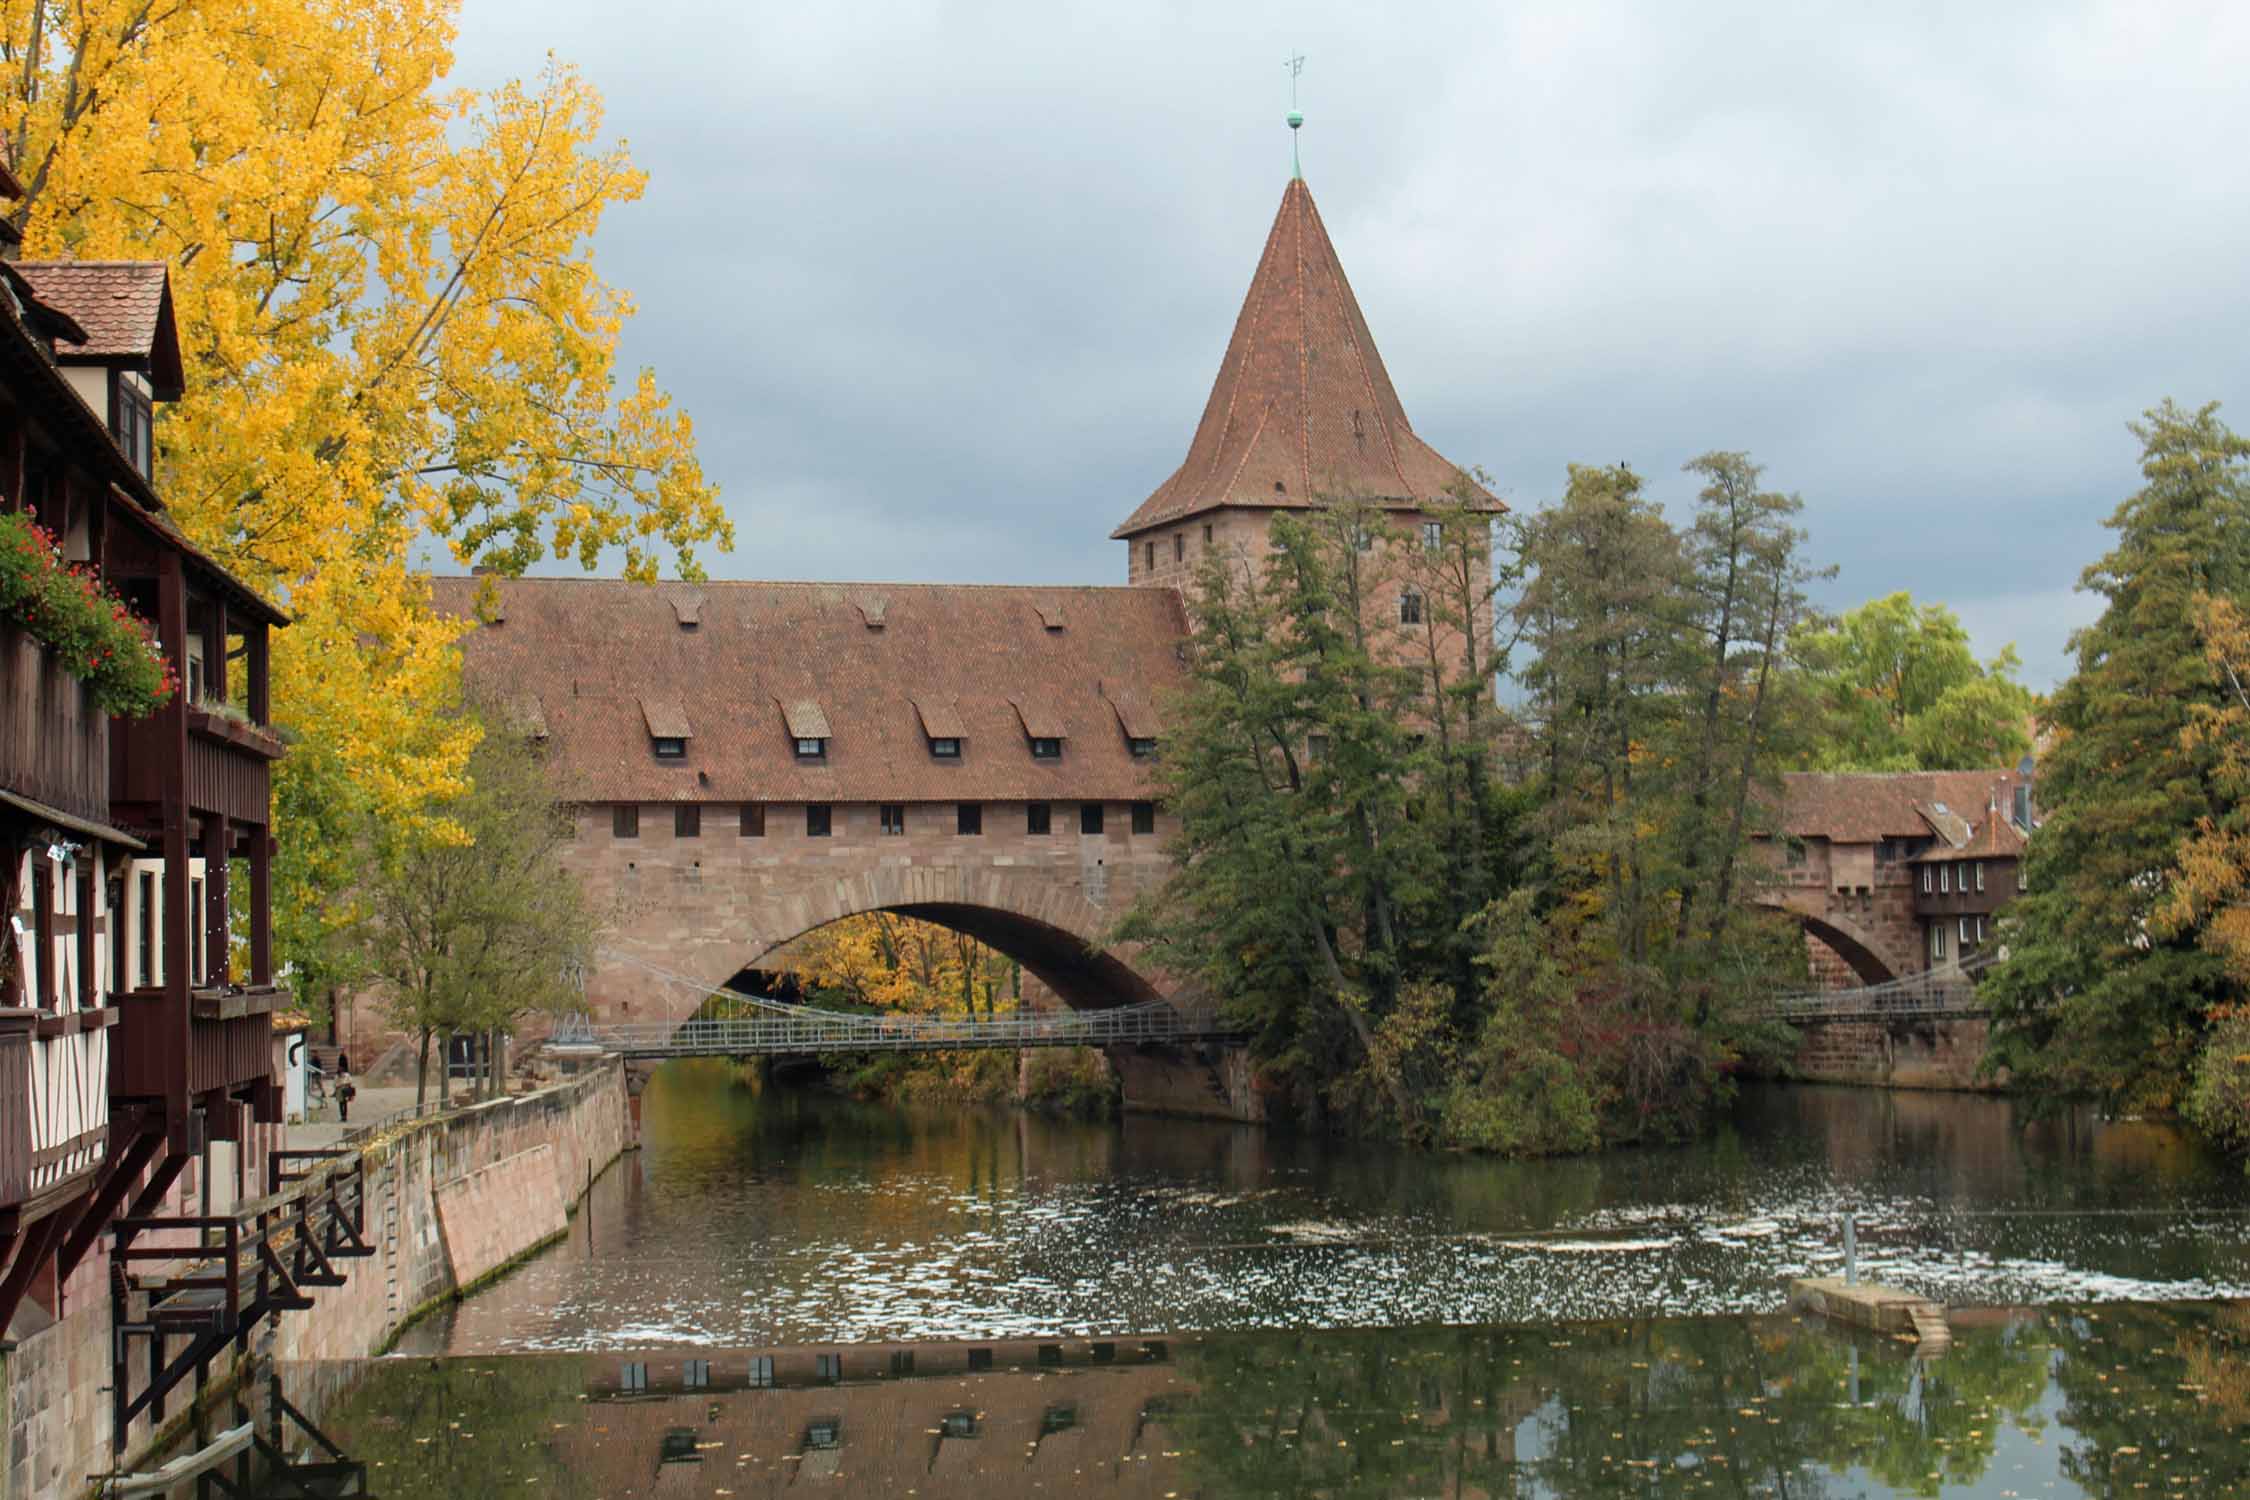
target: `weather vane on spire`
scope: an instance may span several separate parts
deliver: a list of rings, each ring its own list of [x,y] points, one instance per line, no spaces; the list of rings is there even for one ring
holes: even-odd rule
[[[1303,54],[1293,53],[1285,64],[1289,71],[1291,82],[1291,108],[1285,120],[1292,132],[1292,149],[1293,177],[1302,180],[1301,158],[1298,153],[1297,141],[1304,117],[1298,108],[1297,91],[1297,80],[1303,69],[1305,58]]]

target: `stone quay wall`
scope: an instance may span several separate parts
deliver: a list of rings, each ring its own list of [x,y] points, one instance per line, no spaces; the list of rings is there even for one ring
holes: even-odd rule
[[[1818,1021],[1799,1024],[1800,1044],[1787,1076],[1806,1081],[1906,1089],[1997,1091],[2007,1087],[2005,1078],[1980,1078],[1977,1070],[1990,1034],[1990,1022],[1981,1016],[1928,1019]]]
[[[623,1068],[613,1061],[556,1086],[379,1129],[362,1143],[367,1197],[365,1234],[375,1254],[343,1263],[346,1285],[312,1289],[313,1309],[288,1312],[256,1331],[253,1350],[283,1360],[350,1360],[379,1353],[412,1319],[502,1271],[564,1230],[567,1209],[634,1140]],[[0,1414],[7,1437],[0,1500],[41,1500],[89,1493],[89,1476],[111,1470],[111,1320],[107,1256],[97,1253],[72,1276],[61,1320],[0,1350]],[[143,1418],[128,1435],[129,1466],[143,1460],[157,1438]],[[185,1387],[168,1403],[170,1417],[186,1410]],[[211,1368],[214,1383],[230,1376],[222,1360]]]

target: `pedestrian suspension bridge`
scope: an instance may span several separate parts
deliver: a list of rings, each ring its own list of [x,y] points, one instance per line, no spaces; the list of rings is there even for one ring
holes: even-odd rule
[[[688,1019],[639,1022],[603,1022],[584,1016],[568,1017],[550,1035],[545,1046],[553,1054],[607,1053],[642,1059],[700,1056],[801,1056],[843,1052],[904,1052],[1166,1044],[1238,1039],[1239,1033],[1209,1011],[1160,1001],[1100,1010],[1011,1013],[983,1019],[832,1010],[706,985],[618,953],[603,956],[641,968],[663,984],[687,989],[699,997],[696,1013]]]
[[[1772,1004],[1772,1014],[1793,1024],[1812,1022],[1966,1018],[1987,1015],[1989,1007],[1976,991],[1974,980],[1993,960],[1991,954],[1979,954],[1962,964],[1905,976],[1884,983],[1842,990],[1808,991],[1781,996]]]

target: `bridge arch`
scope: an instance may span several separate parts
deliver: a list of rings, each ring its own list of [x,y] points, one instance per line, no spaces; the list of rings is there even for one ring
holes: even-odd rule
[[[757,890],[748,900],[725,899],[667,913],[671,921],[627,923],[605,946],[627,962],[603,962],[588,989],[595,1012],[609,1019],[683,1017],[698,1001],[691,991],[654,996],[647,967],[691,979],[709,992],[744,970],[759,968],[780,948],[806,934],[851,917],[882,911],[928,921],[966,934],[1018,962],[1073,1010],[1095,1010],[1175,998],[1175,985],[1164,975],[1136,962],[1137,950],[1103,942],[1114,915],[1042,870],[992,865],[899,863],[867,866],[819,879],[795,880]]]
[[[1864,984],[1882,984],[1900,977],[1911,967],[1907,959],[1894,951],[1896,947],[1843,913],[1829,910],[1813,912],[1797,901],[1785,898],[1761,900],[1758,904],[1794,919],[1806,934],[1834,952]]]

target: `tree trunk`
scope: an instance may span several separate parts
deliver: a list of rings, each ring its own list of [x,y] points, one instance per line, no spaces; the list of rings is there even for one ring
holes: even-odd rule
[[[433,1032],[426,1026],[419,1029],[419,1040],[416,1081],[416,1105],[418,1109],[424,1106],[427,1100],[428,1064]]]

